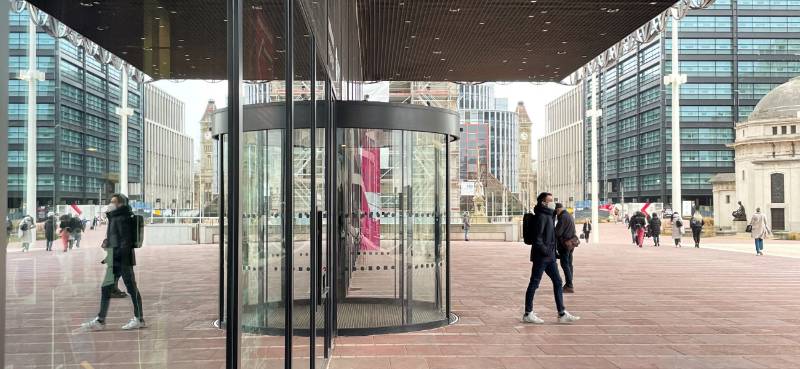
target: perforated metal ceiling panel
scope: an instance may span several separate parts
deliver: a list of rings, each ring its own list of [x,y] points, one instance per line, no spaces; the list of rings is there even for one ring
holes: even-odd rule
[[[351,20],[358,22],[363,80],[537,81],[560,80],[673,4],[675,0],[638,1],[567,0],[348,0],[359,2]],[[225,79],[225,0],[132,0],[66,1],[30,0],[31,3],[154,78],[189,79]],[[245,28],[245,80],[282,79],[283,25],[281,0],[256,0],[247,2]],[[299,44],[296,70],[302,71],[307,63],[308,48]],[[325,1],[301,1],[318,5]]]

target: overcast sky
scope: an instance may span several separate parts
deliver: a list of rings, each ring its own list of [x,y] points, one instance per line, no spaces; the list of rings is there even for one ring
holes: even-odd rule
[[[184,102],[186,107],[185,114],[186,130],[195,140],[195,158],[199,158],[199,144],[201,137],[199,121],[203,114],[207,103],[209,99],[215,99],[218,108],[226,106],[227,82],[186,81],[182,82],[175,82],[166,80],[152,83],[156,86],[166,91]],[[572,87],[551,83],[539,85],[521,82],[522,83],[503,83],[496,86],[495,93],[497,98],[507,98],[509,103],[509,109],[514,110],[518,101],[523,101],[533,123],[534,138],[539,138],[544,132],[544,108],[546,104],[570,89]],[[380,84],[366,85],[364,94],[370,94],[370,101],[388,101],[388,89],[383,88]],[[532,153],[536,156],[536,146]]]

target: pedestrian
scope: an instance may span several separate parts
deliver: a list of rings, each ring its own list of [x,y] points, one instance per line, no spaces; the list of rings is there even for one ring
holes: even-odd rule
[[[27,215],[19,222],[18,228],[18,235],[20,239],[22,246],[22,251],[26,252],[30,251],[31,244],[35,243],[36,237],[36,225],[31,216]]]
[[[554,217],[555,204],[552,194],[543,191],[537,198],[537,204],[534,209],[534,218],[530,225],[533,236],[530,258],[532,265],[531,274],[525,297],[525,313],[523,317],[523,322],[527,323],[544,324],[543,320],[537,316],[533,310],[535,292],[539,285],[543,274],[546,273],[551,280],[553,285],[555,301],[558,313],[558,323],[570,323],[581,319],[569,313],[565,308],[563,300],[563,293],[560,276],[555,256],[556,248]]]
[[[92,219],[91,225],[90,229],[93,230],[96,228],[98,221],[98,216],[94,216]]]
[[[623,220],[624,224],[628,225],[629,223],[630,218],[628,214],[626,213],[624,216]]]
[[[133,304],[134,317],[121,328],[125,330],[139,329],[147,326],[143,317],[141,296],[136,283],[134,269],[135,264],[134,241],[134,232],[136,232],[132,210],[128,204],[128,198],[121,194],[114,194],[111,198],[107,214],[109,221],[106,238],[102,246],[106,251],[106,274],[101,286],[101,293],[100,310],[97,316],[92,320],[81,325],[84,330],[101,330],[105,328],[105,321],[113,291],[119,279],[122,278]]]
[[[681,242],[682,235],[684,230],[683,223],[679,215],[676,211],[672,216],[672,237],[674,241],[675,247],[682,247]]]
[[[587,218],[584,222],[582,231],[583,235],[583,238],[586,242],[588,245],[589,241],[590,235],[592,228],[591,222]]]
[[[641,248],[643,245],[645,230],[647,228],[647,224],[645,215],[641,211],[637,211],[630,219],[629,223],[632,231],[634,235],[634,241],[635,245]]]
[[[763,255],[764,244],[763,243],[764,238],[765,238],[772,233],[767,224],[767,220],[765,215],[760,212],[760,208],[756,208],[756,210],[751,219],[749,223],[748,228],[750,228],[751,237],[755,240],[755,245],[757,256]]]
[[[62,242],[63,248],[63,252],[67,252],[70,242],[69,240],[70,236],[70,216],[67,214],[63,214],[59,219],[59,229],[60,227],[59,234]]]
[[[8,244],[9,238],[13,229],[13,225],[8,215],[6,217],[6,244]]]
[[[658,216],[658,214],[654,212],[652,214],[650,222],[648,226],[650,235],[653,239],[655,248],[660,246],[661,219]]]
[[[56,231],[56,227],[57,227],[55,215],[52,211],[47,214],[47,218],[44,224],[45,237],[46,241],[46,251],[52,251],[52,246],[55,239]]]
[[[557,255],[564,274],[565,283],[563,289],[563,293],[574,293],[573,278],[574,271],[573,262],[573,258],[574,246],[570,247],[569,243],[577,238],[575,226],[573,218],[561,203],[557,203],[555,212],[557,221],[555,228],[556,241],[557,247]]]
[[[469,212],[464,212],[462,218],[463,223],[462,225],[462,229],[464,233],[464,239],[465,241],[469,241],[469,232],[471,225]]]
[[[82,238],[82,234],[84,229],[84,222],[78,217],[76,216],[71,218],[71,239],[73,240],[73,244],[76,249],[80,247],[80,243]]]
[[[690,227],[692,232],[693,238],[695,244],[695,248],[700,248],[700,242],[702,230],[704,225],[704,221],[701,213],[698,211],[694,213],[694,214],[690,220]]]

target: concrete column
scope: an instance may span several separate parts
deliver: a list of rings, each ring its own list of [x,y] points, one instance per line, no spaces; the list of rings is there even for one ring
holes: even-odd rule
[[[128,107],[128,72],[127,67],[124,63],[121,70],[121,92],[120,105],[116,110],[116,114],[120,115],[120,134],[119,151],[120,155],[119,162],[119,193],[128,196],[128,135],[127,131],[128,125],[128,116],[133,115],[133,110]]]
[[[33,21],[29,19],[28,28],[28,70],[21,72],[19,78],[28,82],[27,110],[26,167],[25,214],[31,216],[35,221],[36,217],[37,197],[37,82],[45,79],[44,73],[37,70],[37,60],[36,56],[37,46],[37,28]]]
[[[592,103],[592,110],[586,113],[592,119],[591,140],[591,179],[592,223],[592,243],[599,243],[599,183],[598,160],[598,136],[599,120],[602,115],[602,111],[598,107],[598,82],[599,76],[596,72],[592,79],[591,85]]]
[[[688,77],[684,74],[680,74],[679,53],[679,19],[677,19],[677,12],[673,11],[673,15],[671,31],[672,48],[671,53],[672,70],[671,75],[664,77],[664,83],[672,86],[672,115],[671,119],[672,135],[671,143],[672,159],[672,182],[671,186],[672,192],[672,211],[682,214],[681,208],[682,204],[681,199],[681,160],[680,137],[680,86],[686,83]]]

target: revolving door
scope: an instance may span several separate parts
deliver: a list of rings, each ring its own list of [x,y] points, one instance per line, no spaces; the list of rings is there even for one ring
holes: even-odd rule
[[[311,102],[295,102],[295,140],[292,152],[293,237],[291,243],[284,242],[282,222],[281,181],[286,173],[281,166],[284,103],[249,105],[244,107],[240,190],[242,200],[241,277],[241,327],[246,335],[282,336],[286,331],[286,309],[292,309],[292,331],[297,336],[312,335],[310,321],[314,313],[315,334],[356,335],[410,331],[445,326],[450,322],[448,284],[448,151],[452,141],[458,137],[458,117],[456,113],[441,109],[408,105],[352,101],[317,102],[315,146],[310,142]],[[216,133],[224,137],[225,113],[222,109],[215,118]],[[309,205],[312,182],[316,182],[315,193],[321,210],[313,212]],[[326,142],[324,121],[333,123],[335,134]],[[285,284],[291,277],[295,296],[287,302]],[[319,261],[317,273],[311,273],[313,255]],[[286,269],[287,252],[292,252],[293,266]],[[311,229],[311,217],[316,217],[316,232]],[[311,298],[310,291],[317,291],[316,299]],[[317,181],[309,180],[313,172]],[[313,233],[317,242],[310,242]]]

